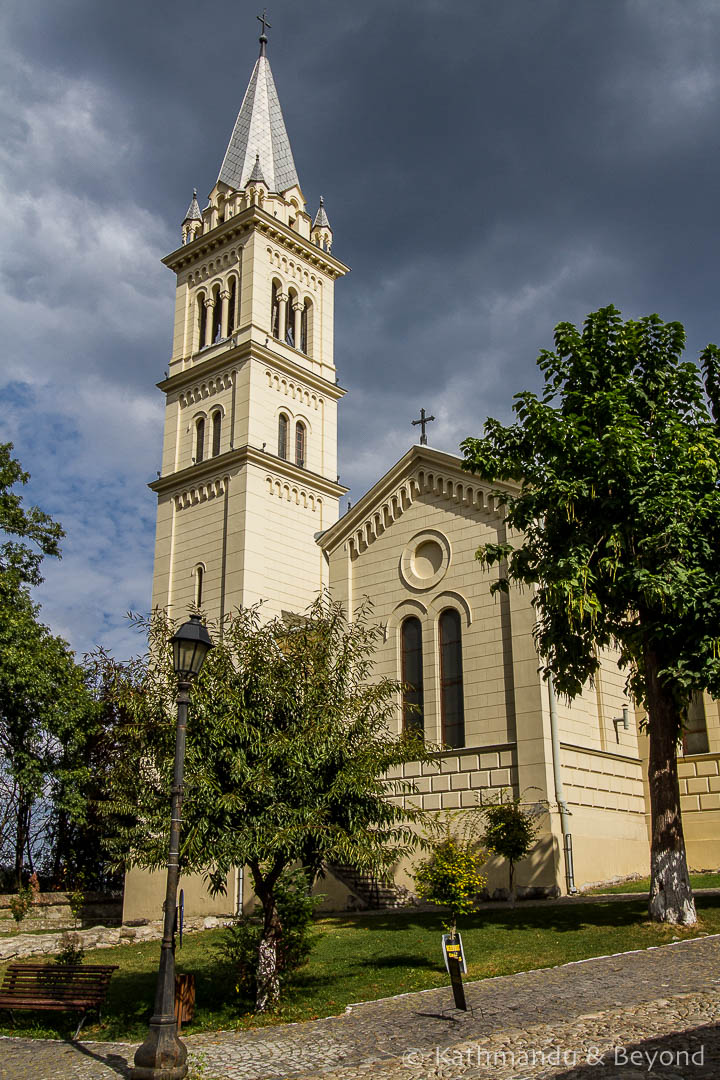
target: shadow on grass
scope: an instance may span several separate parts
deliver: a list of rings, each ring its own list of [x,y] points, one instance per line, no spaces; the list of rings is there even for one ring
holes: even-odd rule
[[[604,899],[596,903],[558,905],[549,901],[546,905],[535,905],[525,908],[520,904],[513,908],[478,911],[462,918],[462,930],[496,927],[505,930],[555,930],[559,932],[577,931],[590,927],[630,927],[648,921],[647,900],[640,895],[637,900],[627,901]],[[363,927],[368,930],[389,931],[403,931],[411,929],[442,932],[448,916],[441,912],[389,912],[385,914],[366,914],[326,916],[326,921],[339,929],[349,929]],[[699,915],[704,910],[720,908],[720,896],[703,896],[696,899]]]
[[[441,965],[440,961],[435,962],[422,955],[405,953],[376,958],[357,959],[354,966],[361,968],[369,967],[375,969],[412,968],[424,968],[438,971]]]

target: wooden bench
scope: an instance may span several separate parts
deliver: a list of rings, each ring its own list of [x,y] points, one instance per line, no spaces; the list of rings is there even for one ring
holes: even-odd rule
[[[119,965],[72,965],[25,963],[15,962],[8,965],[0,990],[0,1008],[9,1011],[12,1017],[14,1010],[67,1011],[78,1011],[84,1013],[73,1037],[77,1038],[89,1011],[97,1010],[98,1016],[108,993],[110,978]]]

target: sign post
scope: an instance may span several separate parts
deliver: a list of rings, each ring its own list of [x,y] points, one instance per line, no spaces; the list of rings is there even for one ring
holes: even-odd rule
[[[459,934],[454,935],[446,934],[442,938],[442,945],[445,964],[450,976],[455,1008],[460,1011],[467,1012],[468,1008],[463,987],[462,974],[467,974],[467,969],[462,940]]]

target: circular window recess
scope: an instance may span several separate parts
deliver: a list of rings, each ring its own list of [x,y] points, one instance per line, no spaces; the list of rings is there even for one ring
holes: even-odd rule
[[[434,587],[444,576],[450,564],[451,552],[449,541],[442,533],[434,530],[426,530],[412,538],[403,551],[400,562],[400,575],[405,583],[415,589],[424,590]]]

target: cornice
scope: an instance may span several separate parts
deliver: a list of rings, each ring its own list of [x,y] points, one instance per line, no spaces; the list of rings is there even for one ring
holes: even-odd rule
[[[221,480],[232,470],[236,470],[250,464],[282,476],[293,482],[337,498],[346,493],[349,489],[321,475],[299,467],[293,463],[249,445],[245,445],[162,477],[148,484],[149,488],[158,494],[177,494],[181,491]]]
[[[177,273],[190,263],[200,260],[244,233],[250,233],[253,228],[279,242],[285,247],[321,270],[329,277],[336,278],[343,276],[350,271],[349,267],[254,204],[214,228],[209,232],[197,237],[190,243],[181,246],[160,261]]]
[[[239,366],[252,359],[268,365],[288,375],[299,382],[304,382],[322,395],[333,400],[338,400],[347,394],[345,389],[304,367],[298,363],[250,339],[239,344],[213,354],[190,367],[181,370],[156,384],[159,389],[166,393],[180,391],[199,380],[205,379],[229,366],[235,365]]]
[[[342,517],[317,539],[322,549],[330,553],[346,542],[353,543],[356,553],[368,546],[413,503],[419,494],[430,493],[501,516],[501,500],[492,494],[495,486],[480,481],[462,468],[462,458],[424,446],[415,445]]]

